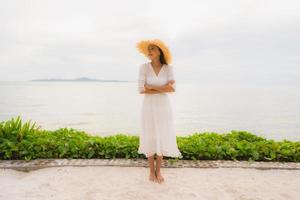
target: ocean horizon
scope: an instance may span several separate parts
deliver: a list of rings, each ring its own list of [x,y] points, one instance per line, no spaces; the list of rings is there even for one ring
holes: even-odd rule
[[[137,93],[137,82],[100,82],[80,81],[76,82],[44,81],[0,81],[0,120],[5,121],[17,116],[21,116],[23,122],[30,120],[45,129],[50,130],[67,127],[85,131],[90,134],[105,136],[121,133],[138,135],[140,131],[140,120],[139,116],[143,95]],[[177,85],[177,91],[169,95],[174,111],[176,134],[184,136],[198,132],[209,132],[226,133],[232,130],[245,131],[271,139],[278,140],[286,139],[294,141],[300,141],[300,94],[294,86],[269,86],[209,85],[190,83],[181,83]]]

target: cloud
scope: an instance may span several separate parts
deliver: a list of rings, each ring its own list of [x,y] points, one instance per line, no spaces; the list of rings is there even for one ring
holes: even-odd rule
[[[165,41],[172,51],[176,75],[181,81],[220,83],[235,83],[250,82],[276,84],[300,84],[299,58],[300,46],[300,16],[299,11],[300,5],[299,1],[233,1],[170,1],[139,1],[135,0],[123,1],[69,1],[65,0],[57,2],[51,1],[9,1],[3,2],[0,11],[0,25],[3,29],[0,33],[0,67],[1,71],[0,80],[27,80],[37,78],[59,78],[63,77],[73,78],[83,75],[96,78],[111,79],[136,80],[138,63],[148,61],[136,51],[135,44],[138,40],[152,38],[159,38]]]

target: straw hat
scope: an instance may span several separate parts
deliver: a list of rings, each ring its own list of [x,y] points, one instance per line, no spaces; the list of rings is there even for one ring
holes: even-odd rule
[[[143,54],[147,57],[149,58],[148,53],[148,46],[149,44],[153,44],[159,47],[162,51],[164,55],[165,59],[168,65],[169,64],[170,64],[172,60],[172,58],[171,53],[169,49],[161,40],[157,39],[152,39],[154,40],[143,40],[139,42],[138,42],[136,46],[139,52]]]

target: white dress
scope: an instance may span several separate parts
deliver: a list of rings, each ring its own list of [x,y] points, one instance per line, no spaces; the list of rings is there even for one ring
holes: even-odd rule
[[[139,137],[139,144],[138,153],[143,154],[147,157],[151,156],[155,154],[170,157],[182,157],[182,156],[177,146],[175,129],[174,124],[173,112],[171,104],[169,97],[168,92],[163,93],[158,93],[154,94],[142,93],[144,96],[141,109],[140,116],[141,133]],[[144,91],[144,84],[147,83],[147,84],[161,86],[166,84],[170,80],[175,80],[173,69],[173,66],[164,64],[161,69],[157,76],[150,62],[139,65],[141,66],[139,67],[138,82],[138,92]],[[176,90],[176,80],[172,87]]]

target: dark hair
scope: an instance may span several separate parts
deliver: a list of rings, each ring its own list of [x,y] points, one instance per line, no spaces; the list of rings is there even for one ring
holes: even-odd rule
[[[168,64],[166,61],[165,57],[162,50],[158,47],[158,48],[160,52],[160,62],[163,64]]]

